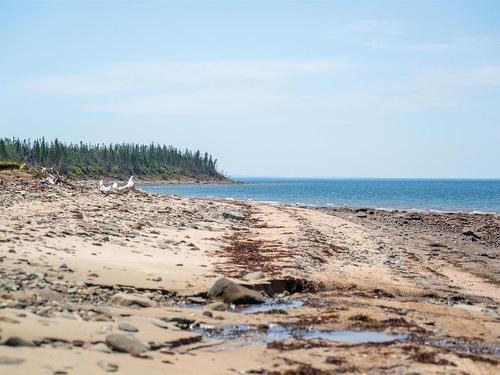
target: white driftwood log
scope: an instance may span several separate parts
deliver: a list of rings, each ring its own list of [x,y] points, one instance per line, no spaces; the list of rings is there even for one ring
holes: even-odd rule
[[[99,183],[99,190],[104,194],[121,194],[131,190],[135,190],[134,176],[131,176],[128,181],[124,186],[119,187],[117,182],[116,184],[116,182],[109,186],[105,186],[102,180]]]

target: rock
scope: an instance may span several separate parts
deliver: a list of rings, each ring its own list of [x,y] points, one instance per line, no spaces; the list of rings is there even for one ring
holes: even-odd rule
[[[225,311],[228,309],[228,305],[223,302],[214,302],[205,306],[206,311],[207,310],[214,311]]]
[[[138,355],[143,353],[149,350],[149,347],[143,343],[133,336],[128,334],[110,334],[106,336],[106,343],[109,347],[115,351],[129,353],[134,355]]]
[[[38,296],[44,301],[50,301],[50,302],[54,301],[61,302],[64,300],[64,296],[61,294],[50,289],[46,287],[47,288],[39,289],[35,291]]]
[[[198,304],[202,304],[206,302],[206,301],[203,297],[191,296],[193,297],[188,297],[187,300],[191,303]]]
[[[210,311],[205,311],[201,314],[204,316],[206,316],[212,318],[213,316],[212,312]]]
[[[187,330],[191,328],[191,325],[195,323],[195,320],[181,317],[175,317],[168,320],[170,322],[174,322],[176,327],[177,327],[183,330]]]
[[[21,358],[15,358],[3,357],[4,356],[0,357],[0,365],[17,365],[22,363],[26,361],[25,359]]]
[[[157,305],[155,302],[146,297],[136,294],[118,293],[111,297],[110,303],[115,305],[126,306],[132,306],[134,305],[142,307],[153,307]]]
[[[89,348],[91,349],[89,350],[105,353],[111,353],[111,350],[106,344],[102,343],[98,343]]]
[[[17,336],[11,336],[5,341],[4,345],[14,347],[31,347],[35,346],[33,342],[22,338]]]
[[[218,299],[223,299],[225,303],[238,305],[241,304],[260,304],[265,302],[265,298],[259,293],[255,291],[240,285],[230,280],[225,278],[221,278],[216,282],[208,292],[208,297]]]
[[[124,322],[120,322],[122,323],[119,323],[118,328],[123,331],[130,332],[137,332],[138,330],[136,327],[130,324]]]
[[[237,210],[226,210],[222,212],[222,217],[226,219],[235,220],[244,220],[245,218],[245,216],[241,211]]]
[[[96,307],[94,311],[99,314],[106,315],[110,315],[111,313],[110,307],[102,305],[97,307]]]
[[[245,276],[244,277],[245,280],[252,281],[264,279],[266,276],[263,272],[259,271],[255,272],[253,272],[248,274]]]
[[[169,324],[166,322],[160,319],[153,318],[149,321],[151,321],[151,323],[160,328],[167,329],[169,328]]]

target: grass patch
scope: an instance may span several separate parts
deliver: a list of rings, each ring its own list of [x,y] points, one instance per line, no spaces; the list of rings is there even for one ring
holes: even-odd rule
[[[13,161],[0,161],[0,170],[9,170],[18,169],[21,167],[22,163],[17,162]]]

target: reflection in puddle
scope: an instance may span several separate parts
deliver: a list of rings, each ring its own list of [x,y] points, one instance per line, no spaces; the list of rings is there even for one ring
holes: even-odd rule
[[[304,302],[299,300],[279,301],[273,298],[269,298],[264,304],[258,305],[253,305],[237,306],[231,305],[229,312],[230,311],[238,312],[248,314],[264,313],[274,311],[286,311],[286,310],[300,307],[304,305]],[[185,308],[198,310],[202,310],[204,307],[204,305],[197,303],[180,303],[178,304],[172,304],[173,307]]]
[[[375,343],[386,343],[396,341],[401,341],[407,339],[409,335],[393,335],[385,333],[373,331],[324,331],[311,329],[293,328],[274,325],[263,328],[241,324],[241,325],[210,326],[206,325],[201,325],[197,327],[192,327],[194,331],[201,334],[205,337],[220,340],[238,340],[252,344],[270,343],[277,340],[298,339],[320,339],[340,342],[350,344]]]
[[[253,305],[235,309],[236,311],[249,314],[253,314],[257,313],[268,312],[277,310],[282,311],[286,311],[286,310],[300,307],[304,305],[304,302],[299,300],[294,300],[282,302],[277,302],[273,299],[268,299],[264,304],[258,305]]]

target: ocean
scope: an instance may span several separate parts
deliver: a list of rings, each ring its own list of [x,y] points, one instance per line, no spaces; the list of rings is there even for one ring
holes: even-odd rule
[[[394,209],[440,211],[486,212],[500,214],[500,180],[424,179],[322,179],[291,178],[237,178],[244,184],[215,184],[157,185],[141,186],[141,190],[153,193],[194,197],[245,200],[282,204],[333,207],[347,206],[356,208],[363,207],[386,209]]]

